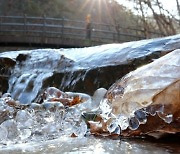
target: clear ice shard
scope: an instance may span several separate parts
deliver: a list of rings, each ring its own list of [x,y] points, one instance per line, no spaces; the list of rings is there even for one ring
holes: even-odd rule
[[[18,135],[19,137],[19,133],[20,133],[18,128],[17,125],[16,121],[12,119],[5,121],[1,124],[7,131],[9,133],[7,135],[7,139],[12,140],[17,139]]]
[[[135,117],[139,122],[141,124],[145,124],[147,121],[147,119],[145,111],[141,109],[138,110],[134,112]]]
[[[118,123],[120,126],[121,130],[126,130],[128,128],[129,124],[129,122],[127,116],[120,114],[122,115],[120,115],[117,117]]]
[[[17,123],[18,127],[18,128],[22,129],[25,128],[29,128],[33,127],[33,119],[31,114],[26,110],[19,110],[16,115],[15,119]]]
[[[8,133],[7,129],[5,128],[7,127],[2,126],[1,124],[0,127],[0,142],[6,141]]]
[[[132,130],[136,130],[139,126],[139,122],[135,117],[131,117],[129,120],[129,128]]]

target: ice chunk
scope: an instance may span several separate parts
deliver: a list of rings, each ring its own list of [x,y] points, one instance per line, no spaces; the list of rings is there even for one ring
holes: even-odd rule
[[[42,109],[42,105],[37,103],[31,103],[30,108],[36,110],[41,110]]]
[[[155,116],[157,112],[164,112],[164,105],[160,104],[154,104],[156,105],[151,105],[145,108],[146,113],[151,115],[154,116]]]
[[[46,99],[54,98],[58,98],[67,97],[67,95],[65,93],[54,87],[50,87],[46,89],[45,94]]]
[[[82,137],[86,134],[87,130],[87,126],[85,122],[83,120],[79,120],[81,121],[76,122],[74,126],[73,125],[73,129],[72,132],[78,137]]]
[[[129,128],[132,130],[136,130],[139,126],[139,122],[135,117],[131,117],[129,120]]]
[[[59,129],[58,125],[55,124],[57,123],[52,122],[50,123],[45,124],[42,128],[42,134],[44,135],[45,139],[47,138],[48,139],[57,138],[58,137],[58,133],[60,129]]]
[[[9,120],[4,121],[1,125],[6,129],[8,133],[7,136],[8,139],[11,140],[17,139],[17,138],[19,135],[19,129],[17,128],[17,124],[15,120],[11,119]]]
[[[94,93],[94,94],[92,98],[92,103],[95,109],[96,108],[99,106],[99,105],[101,101],[104,97],[107,91],[105,88],[101,88],[97,89]]]
[[[14,108],[9,106],[7,106],[6,111],[7,109],[9,118],[13,118],[14,114]]]
[[[137,118],[140,124],[145,124],[147,121],[146,114],[144,110],[140,109],[134,112],[134,113],[136,120]]]
[[[173,120],[173,115],[171,114],[166,114],[161,112],[157,112],[158,116],[162,119],[167,123],[170,124]]]
[[[31,135],[31,129],[24,129],[20,130],[20,136],[21,140],[24,140],[30,137]]]
[[[120,135],[121,131],[122,130],[120,130],[118,122],[115,120],[114,120],[108,124],[107,129],[109,132],[115,134],[113,133],[118,134],[119,133]]]
[[[5,93],[2,95],[2,99],[3,98],[11,97],[11,94],[9,93]]]
[[[6,128],[4,126],[0,125],[0,142],[2,142],[6,140],[7,138],[8,132]]]
[[[129,125],[129,122],[127,116],[126,116],[122,114],[120,114],[117,119],[118,121],[119,126],[120,124],[121,130],[126,130]]]
[[[15,119],[17,122],[19,128],[31,128],[33,124],[33,120],[31,114],[26,110],[21,110],[17,112]]]
[[[81,118],[81,111],[78,109],[74,107],[72,107],[68,109],[67,113],[66,113],[63,121],[62,122],[62,127],[64,134],[69,136],[73,134],[75,134],[77,136],[84,136],[87,130],[87,126],[85,122]]]
[[[108,104],[108,100],[106,99],[105,99],[101,101],[100,106],[101,107],[99,107],[102,112],[101,115],[103,118],[107,120],[108,118],[109,120],[109,116],[112,110],[112,107]]]

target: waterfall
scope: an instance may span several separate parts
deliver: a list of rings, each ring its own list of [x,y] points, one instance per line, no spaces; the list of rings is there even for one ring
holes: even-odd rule
[[[53,75],[53,73],[60,70],[64,72],[72,65],[72,60],[66,58],[61,54],[52,49],[43,49],[45,50],[38,49],[40,50],[26,51],[22,52],[22,51],[18,52],[17,50],[16,54],[21,56],[24,55],[23,57],[27,57],[25,59],[21,60],[23,58],[16,57],[17,64],[15,66],[14,70],[13,70],[9,80],[9,86],[8,93],[11,93],[13,99],[18,100],[23,104],[30,104],[37,96],[42,89],[43,85],[43,83],[45,80]]]

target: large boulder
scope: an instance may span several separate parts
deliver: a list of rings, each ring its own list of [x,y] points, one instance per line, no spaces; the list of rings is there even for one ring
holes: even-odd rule
[[[109,132],[110,134],[120,127],[121,135],[130,137],[134,136],[149,135],[157,138],[161,137],[166,134],[174,134],[180,132],[180,48],[170,53],[147,65],[141,67],[129,73],[112,85],[108,90],[105,96],[100,105],[101,112],[100,116],[102,117],[101,123],[102,128],[99,130]],[[91,130],[93,133],[97,133],[94,128],[94,124],[93,127],[91,125]]]
[[[138,41],[120,44],[110,44],[92,47],[85,48],[67,49],[44,49],[24,51],[17,51],[5,52],[0,54],[0,58],[6,58],[11,59],[16,62],[16,64],[10,76],[9,81],[9,86],[8,91],[12,94],[12,98],[20,100],[22,103],[30,103],[36,98],[40,91],[47,87],[52,86],[56,87],[64,91],[73,91],[87,93],[91,95],[97,88],[101,87],[108,88],[110,85],[123,76],[138,67],[151,62],[156,59],[176,49],[180,48],[180,35],[176,35],[169,37],[154,39]]]

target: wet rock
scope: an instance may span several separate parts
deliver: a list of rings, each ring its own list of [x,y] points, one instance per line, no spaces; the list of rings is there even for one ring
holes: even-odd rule
[[[6,66],[7,67],[11,67],[15,66],[16,62],[14,59],[7,57],[0,57],[0,64]]]
[[[28,55],[26,54],[20,54],[16,57],[16,61],[21,62],[26,60]]]
[[[0,76],[0,92],[3,93],[7,92],[7,90],[9,86],[8,85],[8,81],[9,79],[8,78],[3,76],[4,77]]]
[[[93,47],[86,48],[68,49],[43,49],[27,51],[18,51],[2,53],[0,54],[0,58],[5,57],[8,59],[16,59],[16,64],[13,70],[13,75],[10,76],[8,92],[12,93],[12,98],[20,100],[24,104],[29,104],[36,99],[39,93],[47,87],[52,86],[62,90],[63,91],[73,91],[86,93],[92,95],[96,89],[102,87],[107,88],[120,78],[131,71],[136,69],[138,67],[151,62],[156,59],[180,47],[180,35],[170,36],[170,37],[132,42],[120,44],[111,44]],[[6,86],[3,86],[3,93],[7,87],[7,83]],[[13,61],[11,64],[15,64]]]
[[[14,59],[6,57],[0,57],[0,90],[3,94],[4,93],[7,91],[8,87],[8,81],[11,74],[11,69],[16,65],[16,61]]]
[[[128,74],[111,86],[109,90],[107,91],[105,101],[104,103],[108,102],[108,104],[114,116],[109,116],[110,119],[116,117],[119,119],[122,115],[129,119],[129,127],[121,132],[123,136],[133,136],[148,135],[156,137],[160,137],[164,134],[174,134],[180,132],[180,81],[180,50],[178,49],[157,60],[152,63],[139,68],[136,70]],[[119,124],[123,126],[123,123]],[[120,92],[118,92],[118,87]]]

